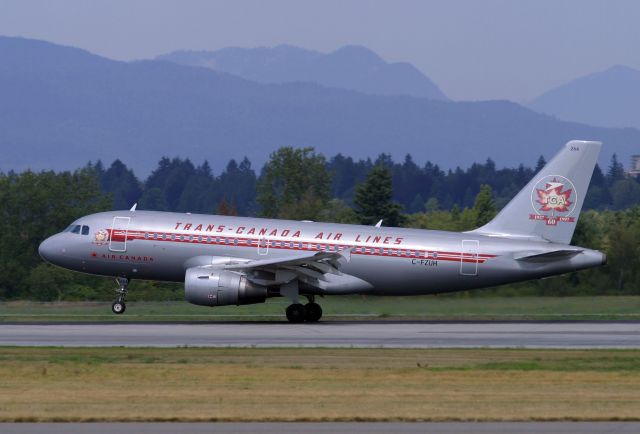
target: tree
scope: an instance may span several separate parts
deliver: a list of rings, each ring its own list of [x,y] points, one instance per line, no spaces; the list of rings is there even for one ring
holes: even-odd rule
[[[0,249],[0,296],[4,298],[14,298],[24,294],[25,290],[33,286],[28,284],[27,279],[33,268],[42,263],[37,252],[39,243],[49,236],[62,230],[79,217],[100,211],[111,209],[112,205],[110,200],[100,192],[98,177],[93,168],[88,167],[74,172],[44,172],[36,173],[29,171],[18,174],[0,175]]]
[[[359,222],[358,217],[353,209],[339,199],[331,199],[328,203],[326,208],[323,209],[320,214],[318,220],[325,222],[356,224]]]
[[[538,173],[543,169],[546,164],[546,160],[545,159],[541,154],[537,161],[534,171],[534,173]]]
[[[425,201],[421,194],[419,193],[415,195],[409,206],[409,212],[418,212],[422,211],[425,207]]]
[[[113,205],[114,209],[129,209],[134,203],[138,202],[142,193],[140,182],[136,177],[132,170],[128,169],[127,166],[117,159],[112,164],[107,170],[100,174],[100,180],[102,191],[112,194],[113,200]],[[96,165],[96,171],[101,171],[102,164],[99,161],[99,165]]]
[[[211,213],[215,212],[219,196],[218,180],[212,175],[211,170],[207,161],[192,171],[188,170],[190,164],[186,159],[184,167],[180,171],[187,169],[185,173],[186,181],[180,193],[178,205],[175,209],[179,211],[186,211],[204,213]]]
[[[496,214],[496,210],[491,187],[484,183],[480,188],[479,192],[476,196],[473,209],[476,214],[476,226],[478,227],[482,226],[492,220]]]
[[[616,209],[623,209],[628,208],[636,204],[640,203],[640,184],[630,177],[625,179],[619,180],[613,183],[610,189],[613,207]]]
[[[157,169],[152,172],[145,182],[145,188],[149,189],[154,188],[159,188],[163,193],[168,211],[193,211],[193,204],[182,198],[185,189],[188,185],[190,180],[196,176],[196,169],[189,159],[183,160],[176,158],[170,160],[164,156],[160,161]],[[193,189],[200,190],[201,186],[196,185],[192,182],[189,186],[193,192]],[[212,211],[215,206],[215,202],[211,204]],[[191,195],[192,191],[186,194]]]
[[[139,202],[139,209],[147,210],[164,211],[168,209],[164,193],[161,189],[156,187],[148,189],[144,192]]]
[[[611,196],[608,188],[607,181],[598,164],[596,164],[592,175],[583,207],[586,209],[606,209],[611,203]]]
[[[237,216],[238,214],[237,209],[234,203],[232,201],[231,203],[227,202],[226,197],[223,197],[219,203],[218,205],[218,209],[217,214],[219,215],[232,216]]]
[[[234,159],[228,163],[226,168],[219,177],[220,189],[223,195],[236,205],[238,214],[243,215],[247,215],[254,211],[256,198],[256,175],[249,160],[245,157],[238,165]]]
[[[613,185],[617,181],[624,180],[625,178],[624,168],[622,164],[618,160],[615,152],[612,156],[610,165],[608,169],[607,176],[607,180],[609,185]]]
[[[426,203],[425,202],[424,209],[428,212],[434,212],[439,210],[440,209],[440,205],[438,199],[435,197],[430,197]]]
[[[368,225],[376,224],[381,218],[386,226],[401,226],[404,221],[404,218],[401,213],[402,206],[392,200],[393,192],[391,173],[388,168],[381,165],[376,165],[369,173],[366,180],[357,186],[354,201],[356,208],[356,212],[359,218],[361,224]]]
[[[634,274],[638,273],[638,269],[640,264],[639,256],[640,252],[640,225],[631,226],[623,222],[620,222],[613,225],[609,232],[609,241],[610,245],[607,253],[608,259],[608,266],[612,274],[612,279],[619,292],[625,289],[638,289],[636,288],[631,288],[631,284],[634,280]]]
[[[331,178],[326,166],[325,158],[321,154],[316,154],[313,148],[300,148],[284,147],[271,154],[270,159],[265,165],[257,185],[257,201],[261,208],[261,214],[266,217],[302,220],[315,220],[330,199]]]

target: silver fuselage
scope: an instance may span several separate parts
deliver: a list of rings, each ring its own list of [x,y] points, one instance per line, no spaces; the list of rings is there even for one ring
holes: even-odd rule
[[[73,270],[92,274],[137,279],[184,282],[186,268],[221,263],[238,258],[254,260],[294,257],[306,252],[347,250],[351,255],[340,271],[361,279],[364,283],[324,294],[366,293],[384,295],[407,295],[440,293],[492,286],[561,274],[600,265],[605,262],[605,255],[598,251],[540,241],[518,240],[474,234],[426,230],[254,218],[147,211],[115,211],[95,214],[80,218],[74,224],[88,227],[87,234],[63,232],[46,239],[40,247],[40,253],[48,262]],[[558,251],[577,250],[577,254],[550,261],[523,261],[516,259],[523,256]],[[324,293],[320,290],[301,288],[301,292]]]

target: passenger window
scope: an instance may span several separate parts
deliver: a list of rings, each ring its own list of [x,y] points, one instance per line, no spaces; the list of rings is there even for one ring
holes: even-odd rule
[[[75,225],[71,231],[71,233],[79,234],[80,233],[81,225]]]
[[[90,230],[89,226],[82,226],[82,235],[87,235],[89,234],[89,230]]]

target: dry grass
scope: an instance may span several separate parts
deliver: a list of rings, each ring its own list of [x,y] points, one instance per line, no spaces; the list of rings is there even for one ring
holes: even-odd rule
[[[0,353],[0,421],[177,420],[506,420],[640,420],[640,351],[464,350],[306,349],[71,349],[1,348]]]

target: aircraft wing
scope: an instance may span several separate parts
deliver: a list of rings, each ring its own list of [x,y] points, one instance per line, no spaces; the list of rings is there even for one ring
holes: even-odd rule
[[[277,258],[262,260],[256,260],[238,264],[227,265],[224,268],[228,270],[237,270],[248,271],[254,269],[269,269],[287,267],[287,268],[296,267],[303,267],[314,268],[323,273],[330,273],[339,274],[339,270],[344,262],[348,262],[350,259],[351,249],[334,252],[319,252],[312,254],[305,253],[297,256],[291,256],[283,258]]]
[[[222,267],[226,270],[231,270],[247,272],[247,278],[257,284],[268,284],[272,285],[286,283],[296,278],[311,285],[319,287],[325,286],[320,282],[331,280],[327,275],[343,276],[340,269],[344,263],[350,261],[352,248],[335,252],[318,252],[314,254],[305,253],[295,256],[261,260],[256,260],[238,264],[230,264]],[[264,276],[260,271],[268,272],[268,276]]]

